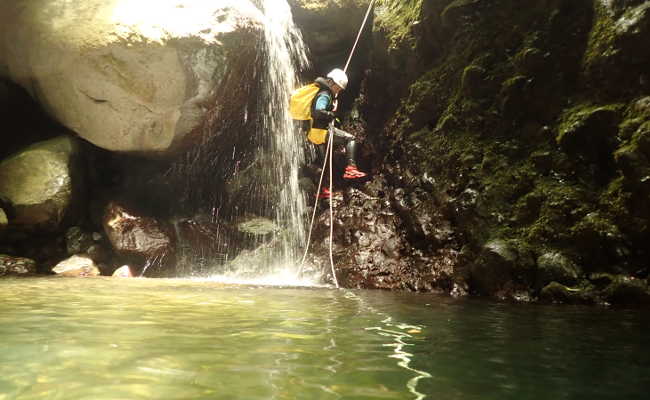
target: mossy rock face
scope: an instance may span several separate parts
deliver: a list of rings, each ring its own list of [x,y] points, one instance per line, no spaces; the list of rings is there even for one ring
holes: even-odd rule
[[[36,144],[16,154],[0,163],[0,196],[4,198],[9,202],[14,214],[10,221],[12,229],[29,230],[41,229],[47,231],[55,231],[59,229],[67,216],[71,215],[74,201],[73,194],[77,191],[73,186],[73,181],[80,176],[76,159],[78,152],[77,142],[71,137],[65,136]]]
[[[567,285],[574,285],[576,284],[581,273],[580,267],[564,255],[557,252],[548,252],[538,257],[537,262],[537,283],[538,287],[544,287],[550,283],[555,282]]]
[[[474,65],[470,65],[464,69],[461,82],[461,92],[465,95],[471,97],[480,97],[486,94],[486,85],[485,81],[486,77],[486,72],[484,68]]]
[[[527,248],[516,241],[494,240],[484,245],[478,257],[470,268],[471,280],[473,287],[479,294],[490,295],[495,295],[499,297],[509,297],[517,287],[522,285],[530,287],[534,278],[535,268],[535,262],[531,252]]]
[[[587,80],[599,86],[604,90],[613,94],[631,93],[639,87],[646,89],[650,88],[650,78],[649,74],[650,62],[650,55],[647,50],[647,38],[650,33],[650,3],[632,1],[628,2],[619,1],[610,3],[598,2],[596,9],[596,18],[584,59],[584,69]]]
[[[454,0],[445,8],[441,14],[442,20],[445,25],[449,27],[460,23],[465,15],[466,17],[468,13],[472,12],[472,6],[475,6],[483,0]]]
[[[647,282],[643,280],[624,276],[617,276],[611,284],[607,286],[603,292],[604,297],[610,304],[629,305],[641,305],[650,304],[650,294]]]
[[[556,141],[561,147],[571,155],[582,156],[592,161],[598,161],[609,156],[616,146],[616,136],[621,118],[620,110],[622,106],[618,104],[603,106],[577,106],[564,114],[558,130]]]
[[[531,47],[527,47],[517,54],[515,61],[519,71],[526,75],[536,75],[548,67],[549,54],[537,48]]]

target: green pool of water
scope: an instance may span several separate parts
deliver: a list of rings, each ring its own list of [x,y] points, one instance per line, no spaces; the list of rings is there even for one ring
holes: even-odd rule
[[[0,280],[0,399],[433,399],[647,399],[650,386],[650,352],[647,347],[649,321],[646,310],[615,310],[602,308],[513,305],[474,300],[457,300],[429,295],[308,288],[278,288],[228,285],[202,281],[38,278]]]

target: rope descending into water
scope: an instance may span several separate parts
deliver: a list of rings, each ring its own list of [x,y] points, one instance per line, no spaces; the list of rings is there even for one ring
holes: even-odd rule
[[[317,191],[313,214],[312,215],[308,237],[306,248],[299,267],[298,276],[302,274],[304,263],[307,256],[311,240],[316,213],[324,174],[326,165],[329,157],[329,183],[330,199],[329,203],[330,215],[330,229],[329,252],[330,263],[332,275],[336,288],[340,288],[335,272],[335,268],[333,258],[333,206],[332,199],[333,193],[333,189],[332,185],[333,179],[332,163],[333,159],[333,131],[334,121],[331,122],[328,134],[329,136],[325,159]],[[347,73],[347,70],[354,54],[362,34],[375,1],[373,0],[370,3],[347,61],[343,71]]]

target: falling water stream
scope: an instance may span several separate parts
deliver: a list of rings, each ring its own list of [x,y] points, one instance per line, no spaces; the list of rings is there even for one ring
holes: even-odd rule
[[[264,85],[266,100],[263,118],[263,130],[270,133],[273,138],[272,158],[276,167],[273,171],[274,181],[279,187],[279,203],[276,208],[276,219],[280,225],[286,227],[290,235],[283,239],[282,252],[282,264],[289,264],[297,259],[297,248],[304,243],[305,237],[304,219],[305,209],[305,198],[299,187],[298,170],[304,159],[302,147],[295,132],[289,110],[289,96],[298,84],[297,70],[308,65],[307,55],[301,34],[295,27],[290,7],[285,0],[262,0],[262,10],[267,19],[264,33],[268,64]]]
[[[242,277],[266,280],[294,280],[300,249],[305,243],[305,196],[299,186],[299,170],[305,159],[302,142],[296,133],[289,111],[289,99],[292,92],[299,84],[298,73],[309,65],[306,50],[301,34],[294,24],[290,7],[286,0],[258,0],[258,5],[265,18],[263,51],[265,70],[262,74],[262,90],[258,132],[262,138],[259,152],[260,164],[264,170],[258,175],[266,181],[257,186],[264,188],[267,204],[265,213],[273,215],[277,227],[271,240],[263,239],[256,252],[243,254],[230,268],[225,279],[234,279],[240,282]]]

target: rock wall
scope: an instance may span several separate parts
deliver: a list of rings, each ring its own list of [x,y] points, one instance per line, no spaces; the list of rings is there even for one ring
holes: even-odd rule
[[[645,140],[648,131],[649,59],[642,43],[650,37],[648,1],[547,0],[534,2],[522,8],[513,0],[427,0],[402,2],[382,1],[376,10],[372,57],[361,92],[344,127],[365,139],[362,164],[376,174],[370,182],[360,186],[338,182],[344,200],[337,203],[335,253],[340,278],[347,286],[436,291],[462,295],[468,293],[527,301],[645,303],[649,302],[647,265],[650,213],[647,204],[648,157]],[[323,209],[315,259],[327,266],[328,210]]]

